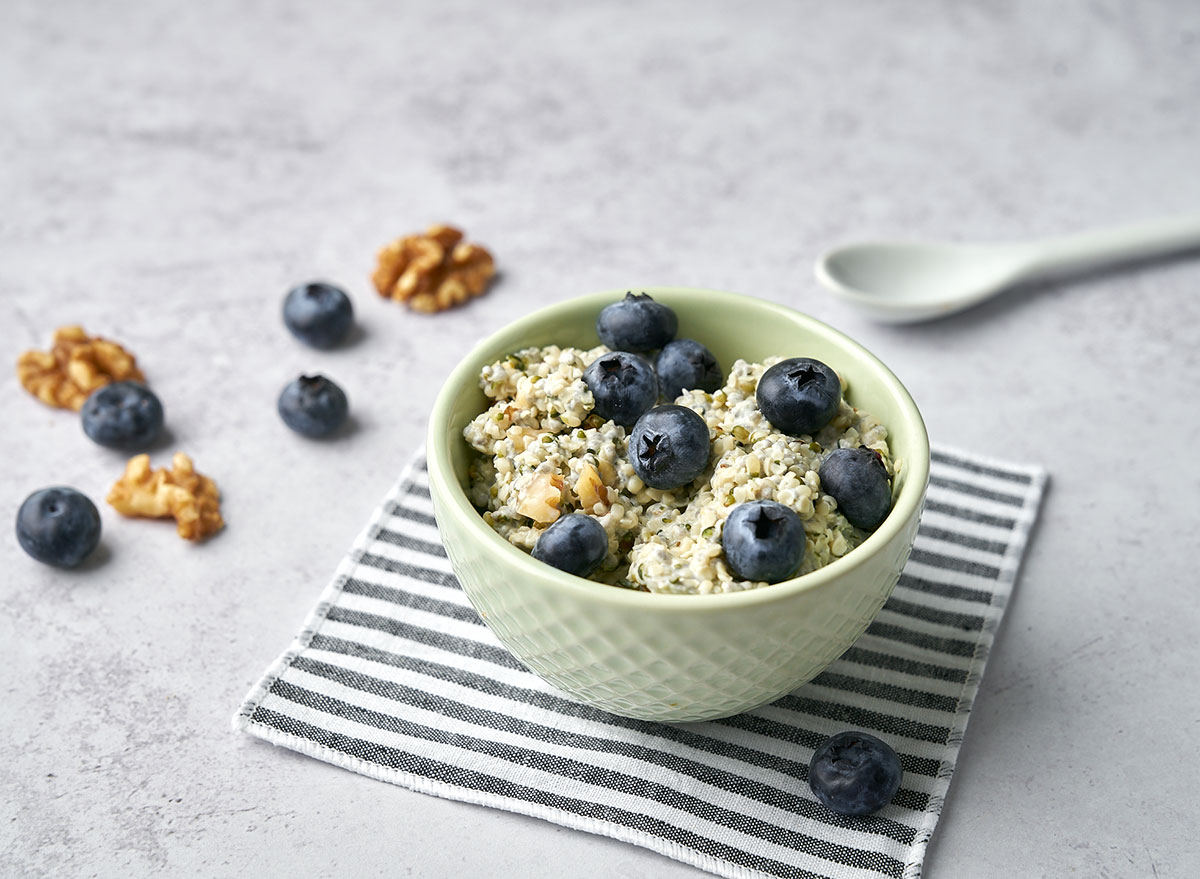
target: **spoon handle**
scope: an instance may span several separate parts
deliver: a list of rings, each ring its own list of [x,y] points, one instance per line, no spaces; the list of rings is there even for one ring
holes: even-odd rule
[[[1170,218],[1150,220],[1128,225],[1104,228],[1047,240],[1033,247],[1026,275],[1070,273],[1122,263],[1159,257],[1200,247],[1200,212]]]

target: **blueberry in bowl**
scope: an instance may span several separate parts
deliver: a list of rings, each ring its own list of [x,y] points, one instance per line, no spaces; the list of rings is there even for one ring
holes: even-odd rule
[[[890,512],[892,502],[890,478],[877,452],[870,448],[835,448],[826,459],[818,472],[823,489],[837,501],[838,508],[853,525],[866,530],[875,530]]]
[[[286,326],[297,339],[315,348],[326,349],[334,347],[344,339],[354,323],[353,305],[343,289],[325,281],[314,281],[295,287],[286,294],[283,305],[283,318]]]
[[[584,578],[601,564],[608,550],[608,536],[603,526],[593,517],[580,513],[572,513],[558,519],[540,535],[531,553],[532,557],[565,572]]]
[[[648,294],[627,292],[624,298],[605,307],[596,320],[596,332],[603,344],[613,350],[646,353],[663,347],[674,338],[678,327],[678,317],[671,307],[655,300]]]
[[[98,545],[101,533],[101,521],[97,508],[87,496],[72,487],[54,486],[39,490],[28,496],[19,509],[16,519],[16,536],[21,547],[33,558],[48,565],[65,568],[77,567]]]
[[[640,417],[634,425],[629,441],[630,462],[636,475],[651,488],[669,490],[685,485],[700,475],[707,466],[709,458],[709,430],[703,419],[692,408],[671,404],[653,408]]]
[[[336,383],[321,375],[303,375],[286,385],[280,395],[277,405],[278,413],[286,425],[297,433],[310,438],[323,438],[332,435],[344,424],[348,415],[348,400],[346,394]]]
[[[723,383],[724,375],[717,360],[710,350],[699,342],[691,339],[677,339],[666,344],[655,358],[655,370],[659,380],[660,396],[667,401],[674,401],[684,390],[697,389],[711,393],[719,389]]]
[[[620,351],[614,351],[597,358],[584,372],[583,378],[595,401],[595,412],[601,417],[625,427],[632,426],[640,416],[654,405],[658,396],[658,383],[653,369],[648,362],[638,355]]]
[[[100,445],[110,448],[128,451],[144,449],[151,445],[161,433],[164,421],[164,409],[159,399],[149,388],[137,382],[126,381],[108,384],[89,395],[81,410],[82,427],[87,436]]]
[[[757,500],[737,505],[727,518],[723,528],[722,539],[725,556],[732,570],[742,579],[772,583],[787,579],[796,572],[803,558],[805,547],[805,530],[800,518],[791,508],[772,500]]]
[[[789,358],[774,365],[763,374],[756,390],[756,400],[759,408],[771,424],[782,432],[796,437],[815,434],[829,422],[837,412],[841,391],[841,384],[836,372],[823,362],[809,357]]]

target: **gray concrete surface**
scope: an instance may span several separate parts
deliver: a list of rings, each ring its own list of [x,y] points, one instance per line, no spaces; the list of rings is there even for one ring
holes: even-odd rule
[[[805,309],[865,342],[896,370],[923,407],[934,441],[1047,465],[1053,480],[1042,520],[981,690],[951,795],[926,864],[927,877],[1191,877],[1200,874],[1197,647],[1200,467],[1192,447],[1199,430],[1200,260],[1183,260],[1041,288],[936,324],[900,329],[875,325],[826,297],[811,280],[810,261],[833,241],[875,234],[994,239],[1046,234],[1200,207],[1200,13],[1193,2],[991,3],[532,3],[502,14],[486,3],[67,3],[9,0],[0,5],[0,329],[7,363],[70,321],[129,343],[165,402],[173,441],[221,484],[229,529],[205,546],[186,545],[164,524],[124,521],[105,508],[102,559],[75,574],[43,568],[0,539],[0,874],[7,876],[305,876],[692,877],[699,871],[610,840],[387,786],[229,732],[229,718],[253,680],[289,641],[352,538],[420,438],[435,390],[464,347],[512,315],[583,292],[644,282],[741,290]],[[459,223],[497,254],[504,280],[484,298],[456,312],[424,319],[377,299],[365,283],[377,245],[441,218]],[[65,481],[102,500],[123,459],[86,441],[73,415],[47,409],[23,393],[9,368],[0,375],[0,517],[9,522],[29,490]],[[292,342],[277,316],[285,289],[317,275],[349,285],[365,332],[349,349],[314,353]],[[273,411],[278,388],[302,369],[322,369],[349,390],[358,428],[339,442],[314,445],[286,432]]]

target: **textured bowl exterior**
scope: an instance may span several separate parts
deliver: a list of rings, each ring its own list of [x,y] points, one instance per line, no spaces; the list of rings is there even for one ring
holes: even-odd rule
[[[697,338],[713,349],[726,370],[737,356],[758,360],[771,354],[815,356],[826,361],[847,379],[850,400],[879,416],[889,428],[894,453],[905,463],[894,488],[893,514],[863,545],[825,568],[796,579],[749,592],[706,596],[654,595],[616,588],[570,576],[537,562],[493,532],[470,505],[464,490],[469,450],[461,436],[462,427],[487,404],[475,381],[480,367],[510,351],[533,344],[595,345],[594,320],[601,307],[625,294],[623,290],[583,297],[540,310],[491,336],[467,356],[443,387],[431,417],[428,447],[431,492],[440,532],[455,572],[473,606],[504,645],[537,675],[583,702],[620,715],[655,721],[686,722],[728,716],[771,702],[816,676],[858,638],[886,601],[912,548],[928,478],[928,441],[917,407],[892,374],[856,343],[805,315],[751,297],[676,288],[643,288],[680,314],[680,337]]]

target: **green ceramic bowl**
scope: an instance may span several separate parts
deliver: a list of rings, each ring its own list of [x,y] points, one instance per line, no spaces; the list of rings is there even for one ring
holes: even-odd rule
[[[536,674],[582,702],[628,717],[675,722],[703,720],[732,715],[773,701],[813,678],[857,639],[888,598],[911,549],[928,481],[929,447],[923,420],[907,390],[877,358],[846,336],[804,314],[761,300],[731,293],[679,288],[645,288],[655,299],[673,307],[679,318],[679,337],[695,338],[709,347],[726,370],[738,357],[754,361],[773,355],[814,357],[828,363],[846,380],[850,402],[876,415],[888,427],[893,455],[904,464],[895,484],[893,509],[883,524],[858,548],[820,570],[757,590],[715,595],[659,595],[616,588],[566,574],[535,560],[503,539],[485,524],[464,490],[471,451],[461,435],[465,424],[489,405],[476,381],[481,367],[523,347],[553,344],[589,348],[598,344],[594,323],[602,307],[623,297],[625,290],[588,295],[547,307],[511,323],[477,345],[450,374],[435,403],[428,430],[428,470],[438,526],[454,570],[473,606],[505,646]]]

